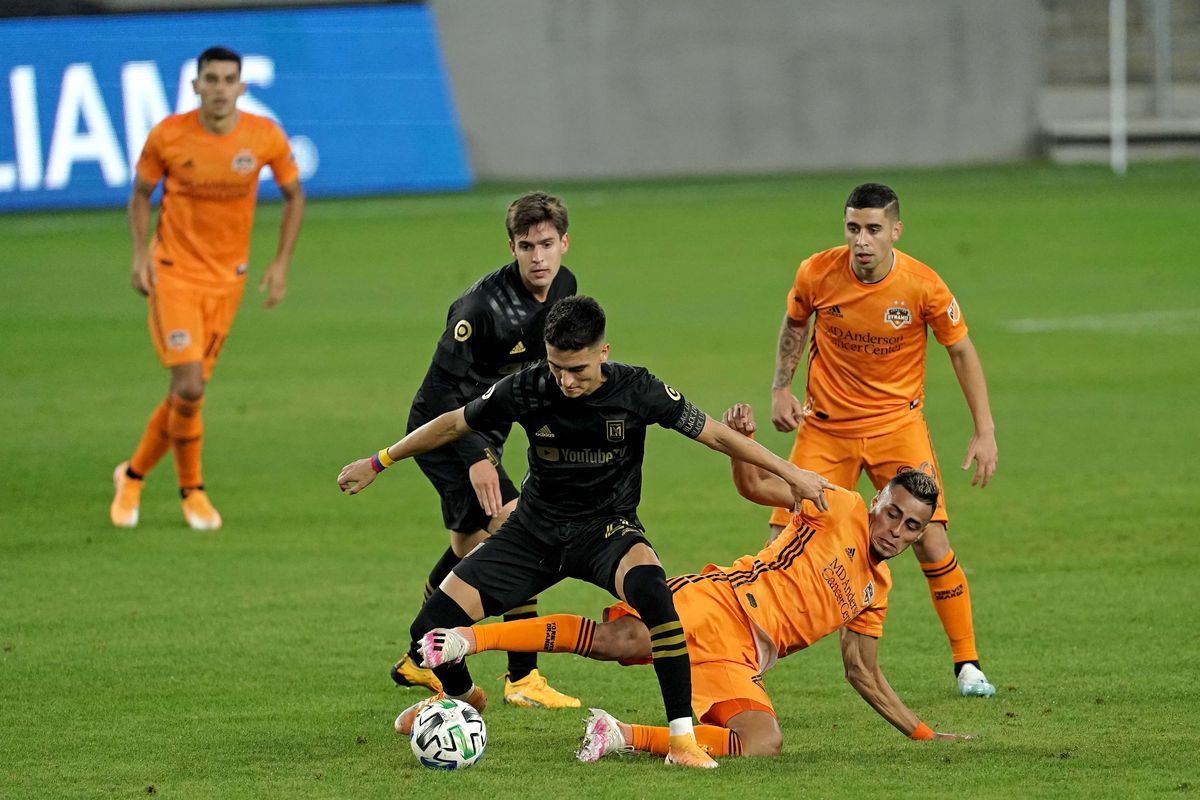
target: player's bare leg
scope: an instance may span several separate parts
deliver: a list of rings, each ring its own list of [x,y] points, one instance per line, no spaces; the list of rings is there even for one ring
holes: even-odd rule
[[[911,546],[927,579],[934,607],[941,621],[951,646],[959,692],[964,696],[993,696],[995,688],[987,679],[980,667],[973,629],[973,617],[967,578],[950,546],[945,524],[935,522],[928,525],[922,538]]]

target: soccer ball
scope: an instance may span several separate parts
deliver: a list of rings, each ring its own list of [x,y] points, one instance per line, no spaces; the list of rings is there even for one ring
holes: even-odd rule
[[[413,752],[424,766],[432,769],[451,770],[470,767],[480,759],[486,746],[486,728],[482,715],[467,703],[448,698],[439,698],[421,709],[414,720],[410,736],[410,743]]]

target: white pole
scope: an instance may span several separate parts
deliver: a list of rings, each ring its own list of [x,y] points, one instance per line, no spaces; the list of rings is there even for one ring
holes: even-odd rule
[[[1126,95],[1126,0],[1110,0],[1109,13],[1110,133],[1110,165],[1115,174],[1122,175],[1126,174],[1128,157],[1127,146]]]
[[[1172,81],[1171,66],[1170,0],[1152,0],[1154,55],[1154,110],[1157,117],[1162,118],[1171,116],[1171,85]]]

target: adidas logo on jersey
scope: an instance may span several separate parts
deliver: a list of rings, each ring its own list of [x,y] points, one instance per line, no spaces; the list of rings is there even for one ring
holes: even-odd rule
[[[549,429],[548,425],[544,425],[543,427],[536,431],[534,435],[537,437],[549,438],[553,438],[554,436],[553,432]]]
[[[519,341],[510,351],[509,355],[514,355],[523,353],[527,352],[523,342]]]
[[[838,305],[834,305],[825,310],[828,315],[832,317],[842,318],[843,315]]]
[[[853,559],[856,553],[856,549],[852,547],[845,548],[845,553],[847,554],[848,558]]]
[[[194,168],[193,159],[189,158],[181,165],[185,168]]]

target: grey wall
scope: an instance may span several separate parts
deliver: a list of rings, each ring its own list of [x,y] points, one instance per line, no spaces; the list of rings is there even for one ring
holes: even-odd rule
[[[919,165],[1018,159],[1033,153],[1043,16],[1038,0],[739,0],[432,0],[472,161],[479,178],[605,177],[707,173],[748,173],[871,165]]]

